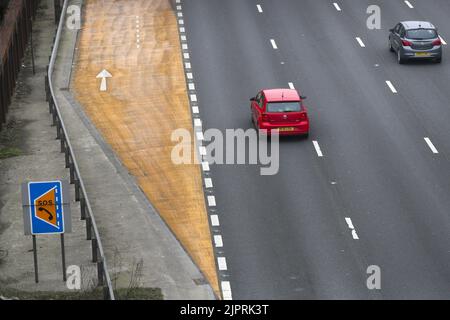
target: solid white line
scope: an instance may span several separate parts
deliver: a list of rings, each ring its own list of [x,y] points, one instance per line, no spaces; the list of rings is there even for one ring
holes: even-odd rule
[[[183,53],[184,60],[185,59],[190,59],[190,57],[189,53],[185,52],[187,53]]]
[[[430,149],[431,149],[434,154],[438,154],[439,153],[435,146],[434,145],[428,137],[425,137],[424,139],[428,145]]]
[[[180,27],[180,29],[179,27],[180,33],[184,33],[185,32],[185,28],[184,27]]]
[[[290,89],[295,89],[294,84],[291,82],[288,83]]]
[[[199,109],[198,106],[194,106],[192,107],[192,111],[194,114],[198,114],[199,113]]]
[[[206,156],[207,154],[206,147],[204,146],[200,146],[199,148],[199,152],[201,156]]]
[[[220,235],[214,235],[214,240],[216,248],[217,247],[223,247],[223,243],[222,236]]]
[[[190,98],[192,102],[197,102],[197,98],[196,94],[192,94],[191,93]]]
[[[185,35],[181,35],[180,39],[181,37],[181,41],[186,41],[187,39]]]
[[[224,301],[225,300],[232,300],[232,293],[230,283],[229,281],[221,281],[222,293]]]
[[[210,217],[211,221],[211,225],[214,226],[220,226],[218,215],[211,215]]]
[[[184,25],[184,20],[183,19],[179,19],[179,21],[178,19],[179,25]]]
[[[205,185],[205,187],[208,188],[212,188],[213,186],[212,179],[210,178],[206,178],[204,179]]]
[[[365,47],[365,45],[361,39],[360,37],[356,37],[356,39],[361,47]]]
[[[439,37],[443,45],[447,45],[447,43],[439,34]]]
[[[227,270],[227,266],[226,259],[225,257],[219,257],[217,258],[218,262],[218,266],[220,271],[222,271]]]
[[[391,82],[392,81],[386,81],[386,83],[390,89],[393,93],[397,93],[397,91]]]
[[[270,41],[272,45],[273,49],[278,49],[278,48],[274,39],[270,39]]]
[[[179,4],[176,8],[178,9],[176,10],[182,10],[182,6],[180,5]]]
[[[191,69],[191,63],[187,62],[185,64],[185,68],[187,69]]]
[[[406,0],[404,1],[407,6],[412,9],[413,7],[414,9],[413,5],[408,1]]]
[[[189,90],[195,90],[195,84],[193,83],[189,83],[188,86]]]
[[[183,16],[182,12],[178,12],[177,15],[179,17],[183,17]]]
[[[182,49],[184,50],[188,50],[188,45],[184,43],[182,45]]]
[[[263,11],[261,5],[257,4],[259,5],[256,5],[259,13],[262,13]]]
[[[319,157],[323,157],[323,154],[319,145],[317,141],[313,141],[313,144],[318,156]]]
[[[192,80],[193,78],[193,74],[191,73],[187,73],[186,75],[188,79]]]
[[[341,11],[341,9],[337,3],[333,3],[333,4],[337,11]]]

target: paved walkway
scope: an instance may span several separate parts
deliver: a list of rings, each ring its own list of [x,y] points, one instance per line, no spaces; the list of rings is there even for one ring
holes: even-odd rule
[[[64,155],[60,153],[60,145],[56,137],[56,128],[51,125],[52,121],[45,98],[44,78],[54,31],[53,0],[41,0],[34,27],[34,44],[36,68],[36,75],[32,73],[30,50],[25,57],[8,117],[7,128],[0,133],[0,149],[7,147],[19,150],[21,155],[0,160],[0,249],[8,255],[0,261],[0,288],[9,288],[30,291],[68,291],[62,279],[62,267],[59,235],[37,236],[39,271],[39,283],[35,285],[31,236],[24,236],[21,190],[20,185],[27,180],[69,179],[69,172],[65,167]],[[83,289],[88,288],[96,282],[96,266],[90,262],[91,255],[90,242],[85,239],[85,223],[79,219],[79,206],[74,200],[74,189],[71,185],[71,203],[73,232],[65,235],[66,265],[79,265],[82,269]]]

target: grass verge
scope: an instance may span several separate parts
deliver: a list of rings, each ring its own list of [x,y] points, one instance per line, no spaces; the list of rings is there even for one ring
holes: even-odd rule
[[[13,147],[6,147],[0,149],[0,159],[4,159],[14,157],[19,156],[22,154],[20,149]]]
[[[57,292],[43,291],[25,291],[7,288],[0,288],[0,295],[3,299],[34,300],[103,300],[103,289],[99,288],[89,291]],[[115,295],[117,300],[163,300],[163,296],[160,288],[121,288],[115,290]]]

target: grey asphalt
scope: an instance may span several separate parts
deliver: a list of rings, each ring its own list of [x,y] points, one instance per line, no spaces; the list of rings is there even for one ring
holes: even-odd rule
[[[450,40],[450,4],[443,0],[414,1],[414,9],[409,9],[403,1],[338,1],[342,11],[338,12],[331,1],[301,0],[254,1],[184,0],[183,11],[195,82],[204,128],[251,128],[248,99],[261,88],[286,87],[290,81],[306,95],[312,127],[309,139],[283,138],[280,144],[280,172],[274,176],[260,176],[258,166],[230,165],[212,165],[211,169],[228,267],[227,276],[235,299],[448,299],[450,295],[450,161],[449,89],[450,51],[445,47],[442,65],[425,62],[399,65],[387,45],[388,30],[401,20],[429,20],[438,27],[444,39]],[[381,7],[382,30],[368,30],[366,8],[373,3]],[[381,290],[369,290],[366,285],[368,265],[381,267]],[[344,218],[351,217],[359,238],[354,240]],[[311,140],[318,140],[324,154],[323,158],[317,157]],[[440,152],[434,155],[423,138],[428,136]],[[390,80],[399,92],[394,95],[386,85],[385,80]],[[367,47],[361,48],[354,37],[361,37]],[[269,42],[274,38],[279,50],[274,50]],[[259,14],[255,5],[260,4],[265,12]]]

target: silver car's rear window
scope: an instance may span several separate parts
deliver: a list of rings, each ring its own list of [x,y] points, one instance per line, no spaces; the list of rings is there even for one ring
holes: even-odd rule
[[[414,29],[410,30],[407,30],[406,35],[407,38],[412,39],[422,40],[425,39],[432,39],[437,37],[437,34],[435,30],[433,29]]]
[[[296,112],[301,111],[301,107],[300,102],[296,101],[292,102],[268,102],[267,105],[267,112],[271,113],[284,112]]]

